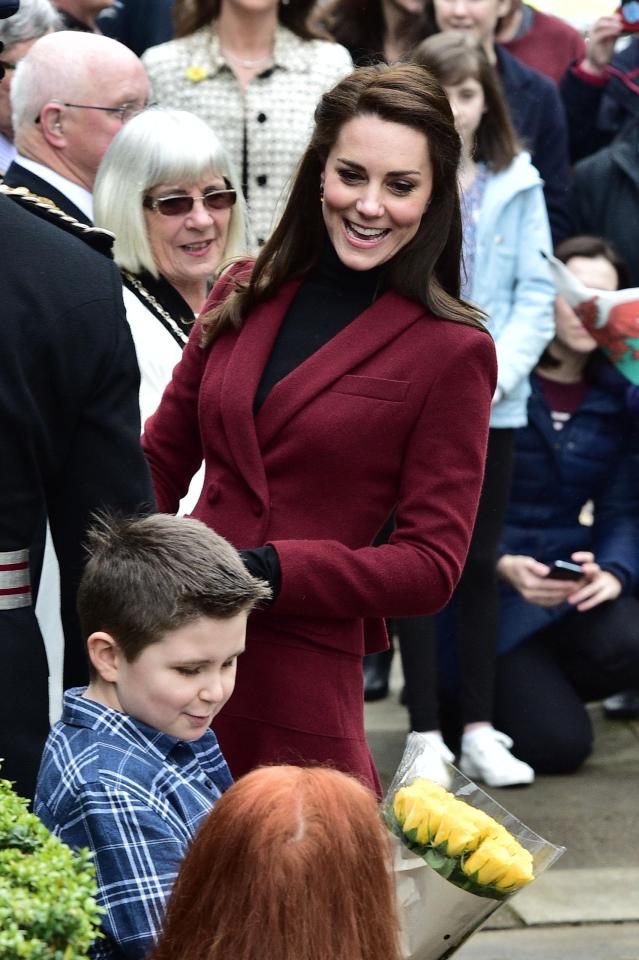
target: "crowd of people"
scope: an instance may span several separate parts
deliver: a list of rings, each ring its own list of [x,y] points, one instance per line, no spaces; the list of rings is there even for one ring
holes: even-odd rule
[[[635,243],[638,38],[626,37],[619,16],[601,17],[588,36],[518,0],[123,0],[22,0],[19,11],[0,23],[0,240],[6,297],[1,357],[0,592],[1,769],[58,836],[95,853],[104,937],[94,946],[93,958],[377,959],[399,955],[386,848],[375,810],[381,787],[364,732],[364,700],[388,695],[389,632],[401,650],[408,729],[421,731],[432,747],[429,774],[440,780],[453,757],[470,777],[497,788],[579,768],[593,747],[587,702],[604,699],[610,715],[639,714],[639,399],[554,287],[547,258],[553,253],[587,287],[611,291],[639,282]],[[48,654],[64,648],[62,718],[50,704]],[[357,895],[337,866],[367,877]],[[336,920],[322,936],[311,919],[328,913]],[[216,875],[225,880],[228,896],[209,895]],[[368,835],[365,871],[356,830]],[[295,925],[304,898],[309,927]],[[251,924],[233,923],[251,904]],[[359,816],[340,820],[349,803]]]

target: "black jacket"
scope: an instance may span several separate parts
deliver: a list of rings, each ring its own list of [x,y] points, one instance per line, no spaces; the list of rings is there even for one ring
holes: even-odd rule
[[[38,572],[37,544],[41,542],[44,520],[48,517],[60,568],[62,621],[65,635],[65,671],[80,681],[86,680],[87,668],[75,608],[76,589],[83,564],[82,543],[92,512],[107,507],[130,513],[152,505],[151,484],[139,441],[138,373],[136,357],[123,306],[119,274],[113,262],[81,239],[82,234],[93,243],[95,231],[63,221],[47,222],[53,215],[45,203],[0,195],[0,268],[2,279],[2,321],[0,325],[0,689],[0,757],[4,757],[2,776],[19,779],[19,786],[27,795],[32,789],[40,753],[48,728],[47,668],[43,645],[28,584],[30,574],[34,588]]]
[[[10,165],[3,178],[4,183],[11,187],[18,187],[23,186],[36,195],[47,198],[67,214],[84,224],[92,224],[86,215],[61,192],[54,187],[46,180],[38,176],[14,160]]]
[[[639,118],[625,128],[611,145],[584,159],[576,165],[570,196],[570,207],[576,233],[593,234],[604,238],[611,243],[627,263],[630,286],[639,286],[639,251],[637,227],[639,220]]]
[[[561,82],[560,89],[566,112],[569,132],[571,157],[574,162],[588,156],[607,145],[623,130],[627,123],[639,117],[639,37],[634,37],[625,49],[613,57],[608,72],[608,78],[604,85],[592,84],[580,78],[573,70],[574,64],[567,70]]]
[[[567,194],[569,182],[568,145],[565,115],[556,86],[550,79],[519,61],[500,46],[496,44],[497,65],[499,77],[515,129],[525,149],[530,152],[532,161],[544,181],[544,192],[554,244],[570,235],[571,226],[567,208]]]

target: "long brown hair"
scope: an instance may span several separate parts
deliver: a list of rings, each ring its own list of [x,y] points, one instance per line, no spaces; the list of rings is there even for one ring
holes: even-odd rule
[[[173,17],[176,37],[183,37],[188,36],[200,28],[211,24],[219,16],[221,5],[221,0],[176,0],[173,12]],[[315,0],[293,0],[286,4],[280,2],[278,10],[279,22],[303,39],[313,39],[323,35],[308,24],[309,16],[314,6]]]
[[[326,232],[320,202],[320,179],[329,154],[345,124],[360,115],[371,115],[418,130],[427,140],[433,172],[433,187],[429,205],[414,236],[385,266],[381,280],[381,289],[390,289],[422,305],[436,315],[484,329],[479,310],[459,300],[462,229],[457,180],[461,143],[455,129],[451,109],[441,84],[416,64],[378,65],[356,69],[322,97],[315,111],[315,129],[298,167],[285,210],[275,230],[259,254],[248,282],[235,279],[235,290],[202,318],[202,346],[208,345],[228,326],[238,327],[253,307],[275,295],[285,282],[308,271],[318,260]]]
[[[163,931],[149,960],[381,960],[398,960],[397,926],[388,834],[380,819],[375,797],[368,789],[348,775],[326,768],[274,766],[257,769],[239,780],[219,800],[197,834],[181,866],[169,903]]]
[[[330,0],[328,4],[316,6],[316,19],[330,34],[338,42],[353,51],[366,51],[374,56],[376,60],[383,59],[386,28],[381,0]],[[409,52],[417,41],[429,31],[424,15],[406,12],[400,22],[399,32],[404,51]]]
[[[460,31],[442,31],[424,40],[414,49],[411,60],[429,70],[444,86],[452,86],[471,78],[479,82],[483,90],[486,108],[477,130],[474,159],[485,162],[494,173],[506,169],[512,162],[520,148],[499,83],[496,72],[491,65],[479,40],[471,35]]]

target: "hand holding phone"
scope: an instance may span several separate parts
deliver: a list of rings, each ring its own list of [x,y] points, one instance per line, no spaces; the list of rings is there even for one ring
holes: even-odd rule
[[[578,581],[584,576],[581,565],[567,561],[558,560],[550,565],[550,569],[546,579]]]

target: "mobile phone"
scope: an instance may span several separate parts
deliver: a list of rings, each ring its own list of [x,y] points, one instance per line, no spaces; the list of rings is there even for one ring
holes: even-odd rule
[[[636,0],[629,0],[629,2],[625,2],[620,5],[617,11],[621,17],[623,31],[627,33],[639,31],[639,2]]]
[[[572,580],[577,581],[583,576],[582,567],[578,564],[566,561],[558,560],[551,564],[550,571],[547,575],[547,579],[564,580]]]

